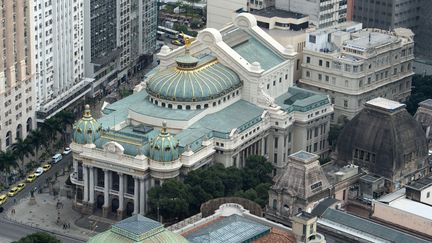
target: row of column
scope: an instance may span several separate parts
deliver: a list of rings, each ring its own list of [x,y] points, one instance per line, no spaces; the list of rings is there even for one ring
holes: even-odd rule
[[[246,158],[252,155],[264,155],[265,151],[265,143],[264,138],[260,139],[260,140],[255,142],[239,152],[236,156],[236,161],[238,161],[239,162],[241,167],[244,167],[245,165]]]
[[[90,204],[95,204],[95,174],[96,168],[84,165],[83,166],[83,173],[84,189],[83,202],[87,202]],[[134,210],[133,214],[144,214],[145,212],[146,188],[144,178],[136,177],[134,175],[134,195],[133,199],[134,203]],[[113,171],[103,169],[104,175],[104,203],[103,207],[108,208],[110,204],[110,183],[112,176]],[[125,179],[125,175],[121,173],[117,173],[119,176],[119,187],[118,194],[119,206],[119,210],[124,211],[124,195]]]

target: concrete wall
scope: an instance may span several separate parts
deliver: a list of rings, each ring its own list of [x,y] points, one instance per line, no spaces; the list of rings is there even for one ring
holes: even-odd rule
[[[432,221],[422,217],[391,207],[386,204],[379,202],[374,201],[373,206],[374,211],[372,216],[385,221],[416,231],[421,232],[432,237],[432,233],[431,229],[432,225]]]
[[[241,8],[247,11],[247,0],[207,0],[207,27],[212,28],[220,29],[232,21],[233,16],[235,15],[235,11]]]

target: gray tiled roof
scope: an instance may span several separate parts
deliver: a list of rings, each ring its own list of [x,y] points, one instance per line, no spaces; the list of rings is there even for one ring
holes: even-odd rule
[[[425,243],[429,241],[427,241],[412,235],[402,232],[398,230],[381,225],[366,219],[361,218],[338,210],[332,209],[327,209],[321,217],[323,218],[359,231],[390,241],[396,243]]]
[[[114,223],[114,227],[133,233],[137,235],[140,235],[149,231],[157,228],[162,226],[162,224],[158,222],[151,219],[145,217],[139,214],[137,214],[121,221],[115,224]]]

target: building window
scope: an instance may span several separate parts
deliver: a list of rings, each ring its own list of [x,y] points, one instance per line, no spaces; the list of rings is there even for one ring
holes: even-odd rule
[[[426,198],[429,198],[430,196],[430,192],[427,192]]]
[[[5,138],[6,142],[6,147],[10,146],[12,142],[12,135],[11,131],[8,131],[6,134],[6,140]]]
[[[276,150],[278,147],[278,137],[275,137],[274,140],[274,146]]]
[[[182,105],[177,105],[177,109],[181,110],[182,109]]]
[[[321,82],[322,78],[322,74],[318,74],[318,80],[320,80]]]
[[[330,62],[328,61],[326,61],[326,67],[329,68],[330,66]]]
[[[318,148],[318,144],[316,141],[314,144],[314,150],[312,151],[316,152]]]
[[[314,35],[309,35],[309,42],[312,43],[316,43],[316,36]]]
[[[319,60],[319,66],[322,66],[323,65],[323,61],[321,60]]]
[[[306,63],[310,63],[311,59],[310,57],[306,57]]]
[[[276,165],[277,161],[277,153],[274,153],[274,162]]]
[[[344,100],[344,107],[347,108],[348,106],[348,100]]]
[[[310,72],[308,71],[306,71],[306,77],[310,77]]]

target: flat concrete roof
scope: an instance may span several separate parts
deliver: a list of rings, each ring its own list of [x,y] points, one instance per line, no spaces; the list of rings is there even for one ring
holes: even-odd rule
[[[426,188],[432,186],[432,177],[427,177],[414,181],[405,187],[417,190],[421,190]]]
[[[409,199],[404,198],[400,198],[390,202],[389,206],[398,209],[402,211],[408,212],[427,219],[432,221],[432,207],[426,204],[417,202]]]
[[[255,10],[250,12],[251,14],[270,18],[274,17],[287,18],[293,18],[298,19],[303,18],[308,16],[300,13],[299,13],[288,11],[277,9],[274,7],[269,7],[259,10]]]
[[[386,110],[390,112],[397,110],[406,106],[404,104],[384,98],[379,97],[366,102],[366,106],[367,105],[374,107],[375,107]]]
[[[386,33],[375,32],[367,31],[361,31],[363,32],[358,32],[360,36],[351,40],[346,41],[346,47],[364,51],[368,48],[376,47],[392,43],[396,41],[397,37],[391,35]]]

